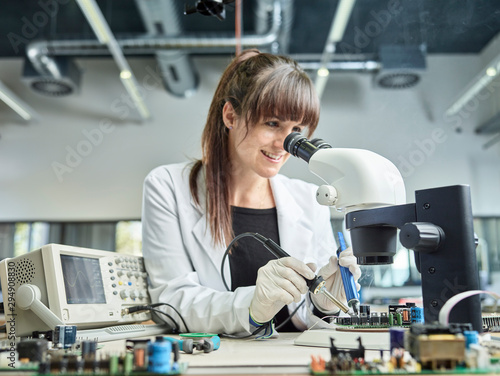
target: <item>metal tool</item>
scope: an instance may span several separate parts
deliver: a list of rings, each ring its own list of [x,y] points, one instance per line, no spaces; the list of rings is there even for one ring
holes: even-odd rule
[[[353,276],[348,267],[344,267],[339,265],[345,292],[349,308],[350,306],[356,316],[358,316],[360,303],[359,296]],[[337,252],[338,259],[340,259],[340,253],[347,249],[344,237],[342,232],[338,232],[339,244],[340,246]]]
[[[349,313],[349,308],[338,299],[329,292],[325,287],[326,281],[320,276],[316,276],[315,278],[310,280],[305,278],[310,292],[314,294],[322,293],[335,304],[345,313]],[[289,257],[291,256],[271,239],[269,239],[261,235],[256,233],[255,235],[258,240],[262,242],[265,247],[278,258]]]

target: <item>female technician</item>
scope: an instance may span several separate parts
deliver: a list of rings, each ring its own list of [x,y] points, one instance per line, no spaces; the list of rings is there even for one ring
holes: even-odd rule
[[[292,132],[306,132],[311,135],[319,121],[319,101],[311,81],[301,68],[290,58],[247,50],[233,60],[222,75],[211,104],[202,138],[202,159],[196,162],[162,166],[151,171],[145,180],[142,217],[143,237],[143,253],[150,280],[151,301],[171,304],[182,315],[188,327],[182,326],[182,331],[226,333],[250,333],[274,319],[274,325],[282,324],[303,299],[307,300],[279,331],[304,330],[311,322],[313,311],[319,316],[333,314],[340,310],[335,305],[321,296],[315,295],[310,298],[304,277],[310,279],[315,276],[307,262],[323,266],[319,272],[327,282],[327,286],[334,295],[345,302],[328,208],[320,206],[315,199],[316,186],[277,174],[290,155],[283,148],[284,139]],[[256,232],[274,240],[292,257],[277,259],[256,240],[250,237],[243,237],[236,243],[224,265],[225,278],[232,291],[226,291],[221,274],[221,263],[227,246],[235,236],[245,232]],[[356,281],[361,274],[352,253],[342,252],[341,264],[350,268]],[[164,306],[163,311],[174,317],[176,311]]]

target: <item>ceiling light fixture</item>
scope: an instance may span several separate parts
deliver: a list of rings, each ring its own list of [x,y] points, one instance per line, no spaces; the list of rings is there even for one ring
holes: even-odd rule
[[[321,66],[318,70],[315,82],[315,87],[317,93],[320,99],[328,80],[329,72],[327,67],[335,51],[336,43],[340,42],[342,39],[353,9],[356,0],[341,0],[338,5],[332,23],[320,62]]]
[[[474,78],[465,88],[455,101],[448,108],[445,113],[446,116],[452,116],[456,114],[470,101],[480,94],[480,92],[488,86],[493,80],[497,78],[500,72],[500,54],[496,54]],[[497,38],[492,42],[490,42],[490,50],[495,47],[495,43],[499,43],[499,39]]]
[[[38,118],[38,114],[28,105],[18,97],[6,86],[0,81],[0,99],[26,121],[30,121]]]
[[[139,94],[139,90],[137,82],[132,72],[116,39],[112,33],[102,13],[95,0],[77,0],[78,4],[92,28],[97,37],[102,44],[106,44],[120,70],[120,77],[123,84],[130,96],[136,108],[143,119],[148,119],[150,115],[149,111],[142,98]],[[128,77],[122,77],[123,74]]]

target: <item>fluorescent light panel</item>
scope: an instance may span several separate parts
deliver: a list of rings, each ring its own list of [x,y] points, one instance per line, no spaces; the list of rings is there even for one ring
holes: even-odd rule
[[[30,121],[38,116],[34,110],[19,98],[7,87],[0,81],[0,99],[12,109],[20,116],[26,121]]]
[[[487,48],[493,52],[490,62],[486,65],[466,87],[466,88],[458,97],[453,104],[449,106],[445,113],[446,116],[452,116],[458,113],[468,102],[474,98],[496,78],[500,72],[500,54],[497,53],[500,41],[500,34],[495,37],[495,38],[489,45]]]
[[[142,98],[139,94],[138,86],[134,76],[117,41],[111,31],[100,9],[94,0],[77,0],[78,3],[96,35],[101,43],[106,44],[117,65],[120,70],[120,78],[125,88],[131,97],[137,110],[143,119],[148,119],[150,114]]]
[[[316,92],[321,99],[325,87],[328,80],[329,72],[327,68],[327,65],[335,51],[335,44],[342,40],[356,0],[341,0],[337,7],[336,11],[325,46],[321,59],[321,65],[317,72],[315,83]]]

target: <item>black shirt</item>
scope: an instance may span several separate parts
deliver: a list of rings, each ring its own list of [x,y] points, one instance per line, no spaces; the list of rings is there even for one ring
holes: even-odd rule
[[[257,274],[258,269],[263,266],[270,260],[275,259],[275,256],[270,252],[257,240],[250,236],[239,239],[233,247],[229,258],[232,284],[231,288],[233,292],[237,287],[252,286],[256,284]],[[236,236],[245,232],[255,232],[271,239],[279,245],[279,238],[277,216],[277,212],[276,208],[266,209],[255,209],[236,207],[232,207],[233,223],[233,230]],[[289,317],[288,309],[286,306],[275,316],[275,325],[277,326]],[[290,320],[289,322],[280,328],[280,332],[285,332],[298,331]]]

